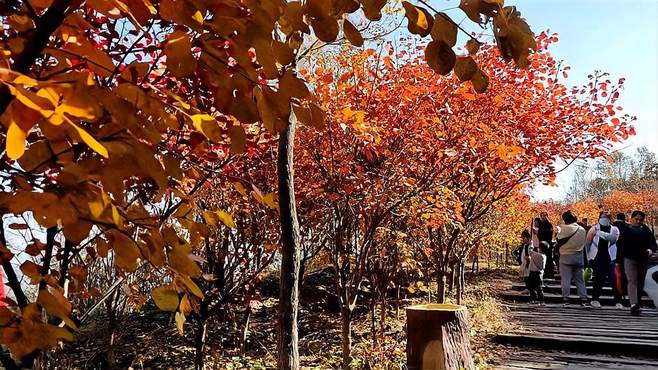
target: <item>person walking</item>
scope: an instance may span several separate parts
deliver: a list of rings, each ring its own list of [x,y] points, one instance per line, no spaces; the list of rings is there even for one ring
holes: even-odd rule
[[[529,266],[528,287],[531,303],[537,303],[542,306],[544,305],[543,282],[543,277],[546,260],[545,251],[549,244],[545,242],[540,242],[537,249],[530,252],[529,259]]]
[[[571,282],[573,281],[577,288],[577,293],[581,301],[581,306],[586,305],[588,299],[587,292],[583,275],[583,268],[584,264],[583,251],[587,235],[585,229],[577,224],[577,218],[571,211],[567,211],[562,214],[562,219],[564,224],[560,226],[557,238],[557,244],[560,254],[559,265],[561,280],[561,289],[564,305],[568,306],[568,300],[570,293]]]
[[[512,253],[512,256],[516,259],[520,266],[519,274],[523,279],[527,290],[530,291],[529,284],[529,276],[530,268],[529,270],[530,262],[529,257],[532,250],[531,239],[531,235],[528,230],[524,230],[521,235],[522,242],[520,246],[515,249]]]
[[[542,212],[540,215],[540,219],[538,225],[538,230],[537,234],[539,242],[546,242],[548,245],[545,252],[546,260],[545,274],[543,275],[547,278],[553,278],[555,273],[555,260],[553,244],[554,228],[552,224],[549,220],[547,212]]]
[[[615,221],[613,222],[613,226],[617,227],[620,231],[621,232],[623,228],[627,225],[626,220],[626,215],[623,213],[617,213]]]
[[[641,293],[642,293],[650,255],[657,250],[656,240],[652,232],[644,223],[645,215],[642,211],[636,210],[631,214],[631,222],[622,232],[617,244],[618,249],[617,262],[623,264],[624,269],[627,280],[627,286],[629,299],[631,306],[630,311],[633,316],[639,316],[641,311],[640,304]]]
[[[533,248],[537,248],[539,244],[540,241],[538,235],[539,232],[540,218],[535,218],[533,221],[531,229],[531,240],[532,246]]]
[[[615,269],[615,273],[617,281],[616,286],[617,290],[621,296],[627,296],[627,281],[626,276],[624,272],[623,265],[623,257],[618,257]],[[616,218],[612,225],[619,229],[621,238],[622,232],[627,225],[626,221],[626,217],[625,213],[617,213]],[[616,244],[619,245],[619,238]]]
[[[589,264],[592,268],[594,273],[592,298],[591,305],[596,308],[601,307],[599,300],[603,288],[606,284],[612,288],[615,306],[619,309],[623,308],[621,301],[621,295],[616,288],[616,279],[615,270],[617,255],[617,241],[619,237],[619,229],[611,224],[610,215],[606,212],[601,212],[597,224],[590,228],[587,235],[586,247]]]

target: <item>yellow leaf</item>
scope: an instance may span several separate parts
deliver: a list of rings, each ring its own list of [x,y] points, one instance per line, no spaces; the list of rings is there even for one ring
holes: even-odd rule
[[[74,122],[69,121],[69,123],[76,131],[82,140],[93,150],[105,158],[109,158],[109,154],[107,149],[82,128],[73,123]]]
[[[278,205],[275,198],[275,194],[273,193],[268,193],[262,197],[262,203],[272,209],[277,209]]]
[[[186,320],[185,316],[180,312],[176,312],[175,317],[176,324],[178,331],[180,335],[184,335],[184,324]]]
[[[115,230],[108,231],[108,235],[111,239],[112,248],[115,254],[115,261],[118,266],[130,272],[135,271],[138,265],[138,260],[141,256],[139,249],[136,245],[136,241],[122,233]]]
[[[37,284],[41,280],[40,267],[33,262],[31,261],[26,261],[20,266],[20,270],[22,271],[24,275],[29,277],[31,280],[31,284]]]
[[[193,15],[192,18],[197,22],[201,24],[202,24],[204,19],[202,14],[201,11],[197,10]]]
[[[219,210],[220,211],[216,211],[216,213],[220,220],[228,227],[232,228],[236,228],[236,226],[231,215],[225,211]]]
[[[429,35],[432,29],[433,25],[433,19],[430,13],[426,9],[419,7],[413,5],[407,1],[403,1],[402,3],[405,10],[405,14],[408,20],[408,27],[409,31],[413,34],[417,34],[423,37]]]
[[[187,294],[182,297],[179,308],[179,311],[184,315],[189,315],[192,311],[192,307],[189,300]]]
[[[195,282],[187,276],[183,275],[178,275],[178,277],[192,294],[193,294],[199,298],[203,299],[204,295],[201,290]]]
[[[88,203],[89,209],[93,217],[97,219],[101,216],[105,208],[105,204],[100,200],[96,201],[94,201]]]
[[[217,217],[215,213],[211,211],[204,211],[202,214],[202,216],[206,223],[212,226],[216,226],[217,224]]]
[[[244,129],[239,125],[234,125],[229,128],[228,134],[231,139],[231,151],[235,154],[240,154],[245,152],[246,146],[246,135]]]
[[[217,120],[213,117],[207,114],[196,114],[191,116],[192,121],[195,128],[202,133],[209,139],[215,142],[221,141],[221,132]]]
[[[72,306],[62,294],[54,289],[52,293],[48,291],[48,287],[40,290],[37,300],[37,303],[41,305],[49,314],[59,318],[67,324],[70,328],[77,329],[76,324],[70,319],[69,315],[70,315]]]
[[[25,150],[25,146],[26,134],[16,123],[12,122],[9,127],[7,132],[6,147],[7,156],[12,159],[18,159],[24,154]]]
[[[233,182],[233,185],[234,187],[241,195],[246,196],[247,196],[247,194],[246,190],[242,184],[243,183],[237,182]]]
[[[169,285],[164,285],[156,288],[150,293],[156,305],[160,310],[173,312],[177,310],[179,304],[179,300],[177,292]]]
[[[197,263],[193,261],[190,257],[191,252],[191,248],[186,244],[178,244],[176,245],[172,245],[171,249],[168,253],[168,258],[170,267],[182,275],[186,275],[196,277],[201,275],[201,271]]]
[[[51,101],[19,86],[14,86],[5,83],[12,95],[19,101],[24,105],[29,108],[39,112],[43,117],[48,118],[53,114],[55,106],[51,102]]]
[[[190,38],[186,32],[180,31],[175,31],[167,36],[167,40],[164,48],[164,52],[167,57],[167,68],[171,70],[175,77],[186,77],[194,73],[196,66],[196,60],[193,56],[191,50],[192,46]]]

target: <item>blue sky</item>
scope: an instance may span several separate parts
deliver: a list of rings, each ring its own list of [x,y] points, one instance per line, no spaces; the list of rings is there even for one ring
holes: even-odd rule
[[[515,5],[536,34],[546,30],[558,33],[560,41],[550,48],[556,60],[562,60],[572,68],[565,83],[569,85],[580,85],[587,82],[587,75],[596,70],[609,71],[611,80],[615,81],[620,77],[626,77],[625,89],[621,95],[620,103],[626,113],[639,117],[634,125],[638,134],[617,147],[631,154],[642,144],[658,154],[658,0],[505,0],[506,5]],[[573,177],[573,167],[558,174],[557,187],[537,186],[532,193],[534,200],[563,199]],[[431,5],[438,10],[444,10],[459,23],[464,17],[463,12],[454,6],[459,4],[459,0],[432,0]],[[469,30],[478,31],[467,18],[462,24]],[[467,40],[460,35],[460,44]]]
[[[635,124],[637,134],[621,145],[627,153],[634,152],[637,147],[643,144],[658,154],[658,0],[520,0],[510,4],[517,5],[535,33],[547,29],[559,33],[560,41],[552,50],[555,57],[563,60],[572,67],[568,84],[579,84],[585,81],[587,74],[597,69],[610,72],[613,81],[622,76],[626,78],[625,90],[622,94],[621,104],[629,114],[636,115],[638,119]],[[537,187],[532,195],[537,199],[562,198],[571,181],[572,171],[566,171],[558,177],[558,187]]]

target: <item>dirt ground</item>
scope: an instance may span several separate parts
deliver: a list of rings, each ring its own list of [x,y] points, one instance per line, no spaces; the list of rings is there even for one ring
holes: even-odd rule
[[[185,326],[185,335],[181,336],[176,330],[173,315],[148,308],[124,317],[115,337],[114,356],[117,369],[193,369],[194,349],[194,330],[189,321]],[[231,311],[226,317],[210,319],[205,360],[208,369],[274,369],[276,358],[276,299],[269,295],[263,302],[262,307],[251,317],[246,352],[241,356],[239,335],[246,315],[238,310]],[[307,280],[303,290],[300,317],[300,352],[303,367],[307,369],[332,369],[340,367],[341,353],[340,321],[338,308],[331,298],[331,279],[320,275]],[[506,311],[500,302],[499,294],[511,285],[515,275],[501,270],[486,270],[472,276],[466,276],[468,280],[463,303],[469,308],[471,327],[471,342],[476,363],[480,369],[488,369],[490,362],[510,349],[493,343],[492,335],[509,328]],[[371,322],[367,307],[359,306],[355,313],[353,329],[353,367],[360,369],[399,369],[405,363],[405,310],[389,306],[385,328],[385,339],[374,344],[371,335]],[[108,367],[109,332],[104,317],[98,317],[83,329],[74,342],[50,355],[50,367],[57,369],[103,369]],[[401,301],[401,306],[426,302],[427,298],[422,291]],[[276,292],[275,288],[264,287],[264,294]]]

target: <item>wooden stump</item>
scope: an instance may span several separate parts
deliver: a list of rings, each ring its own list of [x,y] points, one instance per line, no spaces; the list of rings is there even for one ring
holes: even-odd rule
[[[407,366],[409,370],[441,370],[470,369],[474,368],[469,341],[468,316],[466,307],[452,304],[426,304],[406,307],[407,319]]]

